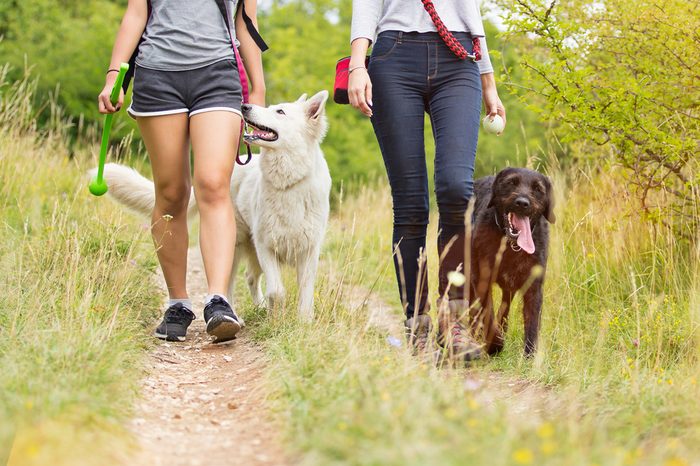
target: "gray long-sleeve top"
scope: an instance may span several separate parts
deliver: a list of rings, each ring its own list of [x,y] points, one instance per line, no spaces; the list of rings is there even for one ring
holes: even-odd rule
[[[436,28],[420,0],[353,0],[353,8],[351,34],[351,42],[358,38],[366,38],[373,42],[379,33],[389,30],[396,30],[406,32],[436,32]],[[436,10],[449,31],[457,32],[468,32],[473,36],[481,37],[482,59],[477,62],[481,74],[492,73],[493,69],[488,52],[478,0],[433,0]]]

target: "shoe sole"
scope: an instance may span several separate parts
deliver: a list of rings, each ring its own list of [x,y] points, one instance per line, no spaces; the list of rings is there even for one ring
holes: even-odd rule
[[[182,342],[186,340],[186,337],[184,336],[171,335],[158,333],[159,332],[154,332],[154,336],[162,340],[174,342]]]
[[[215,337],[214,343],[219,343],[229,341],[235,339],[237,334],[241,329],[241,324],[232,317],[221,315],[216,315],[207,322],[206,329],[206,333]]]

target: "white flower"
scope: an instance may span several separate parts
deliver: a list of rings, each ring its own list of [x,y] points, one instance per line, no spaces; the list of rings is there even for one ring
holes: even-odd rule
[[[465,275],[460,272],[456,271],[452,271],[447,274],[447,276],[448,280],[451,285],[456,287],[460,287],[464,285],[466,281],[466,279]]]

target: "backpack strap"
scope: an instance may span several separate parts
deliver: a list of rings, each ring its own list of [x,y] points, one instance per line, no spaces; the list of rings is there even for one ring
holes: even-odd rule
[[[250,18],[245,11],[245,0],[238,0],[236,12],[237,15],[238,9],[241,9],[243,19],[247,30],[260,50],[263,52],[269,49],[269,47],[261,36]],[[233,26],[231,23],[232,16],[229,14],[227,0],[215,0],[223,17],[230,34],[233,42]]]
[[[245,8],[245,0],[240,0],[239,7],[242,11],[242,17],[246,26],[247,30],[255,42],[262,52],[264,52],[269,49],[269,47],[261,36],[253,23],[251,19],[247,14]]]

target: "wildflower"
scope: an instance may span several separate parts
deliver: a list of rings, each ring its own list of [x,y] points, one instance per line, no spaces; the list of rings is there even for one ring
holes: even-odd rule
[[[468,400],[468,407],[472,410],[476,410],[479,406],[478,402],[473,398],[470,397]]]
[[[554,429],[552,425],[549,423],[542,423],[537,430],[537,434],[540,438],[547,439],[552,437],[554,433]]]
[[[381,395],[381,399],[384,401],[388,401],[390,398],[390,396],[388,392],[382,392]]]
[[[540,451],[545,455],[549,455],[555,452],[556,450],[556,445],[554,442],[550,441],[546,441],[542,443],[540,447]]]
[[[521,448],[513,452],[512,459],[518,464],[532,464],[534,459],[533,454],[529,449],[525,448]]]
[[[670,438],[667,443],[667,447],[671,450],[675,450],[680,446],[680,442],[679,439],[675,438]]]
[[[339,425],[337,426],[340,431],[344,431],[347,430],[347,424],[345,422],[341,422],[337,424]]]
[[[681,458],[677,457],[670,457],[664,462],[664,466],[689,466],[689,463],[685,460]]]
[[[457,411],[452,407],[448,407],[444,412],[444,416],[448,419],[455,419],[457,416]]]
[[[400,348],[402,343],[401,340],[393,336],[388,336],[386,340],[389,345],[398,348]]]
[[[465,275],[460,272],[456,271],[452,271],[447,274],[447,276],[448,280],[451,285],[456,287],[460,287],[464,285],[466,281],[466,279]]]

